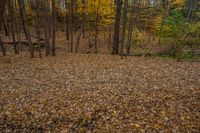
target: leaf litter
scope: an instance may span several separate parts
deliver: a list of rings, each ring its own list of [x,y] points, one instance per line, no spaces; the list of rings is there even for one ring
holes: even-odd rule
[[[104,55],[67,54],[58,56],[39,59],[30,59],[25,55],[0,57],[0,131],[3,132],[89,132],[200,132],[200,64],[193,62],[183,62],[179,63],[172,60],[163,60],[156,58],[132,57],[122,60],[118,56]]]

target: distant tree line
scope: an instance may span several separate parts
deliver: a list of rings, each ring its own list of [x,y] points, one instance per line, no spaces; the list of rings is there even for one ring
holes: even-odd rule
[[[56,32],[60,29],[65,32],[66,40],[68,40],[68,52],[78,52],[81,43],[81,39],[88,39],[88,44],[94,51],[97,55],[99,43],[98,39],[100,35],[100,31],[105,31],[108,38],[107,42],[112,54],[118,54],[122,56],[131,54],[132,46],[139,41],[140,33],[146,33],[149,35],[148,40],[151,41],[151,36],[155,36],[159,39],[158,44],[162,43],[163,40],[171,38],[175,44],[174,47],[177,50],[175,55],[178,55],[184,45],[193,44],[192,40],[198,44],[199,38],[199,32],[200,4],[199,0],[93,0],[25,0],[0,0],[0,47],[2,50],[3,55],[7,55],[4,46],[7,43],[2,41],[3,37],[8,36],[12,38],[12,43],[15,54],[20,54],[20,45],[23,43],[27,43],[31,57],[35,57],[35,50],[39,52],[39,57],[42,57],[42,49],[44,43],[46,57],[50,55],[55,56],[56,54]],[[176,32],[181,34],[175,38]],[[178,39],[178,42],[172,39]]]

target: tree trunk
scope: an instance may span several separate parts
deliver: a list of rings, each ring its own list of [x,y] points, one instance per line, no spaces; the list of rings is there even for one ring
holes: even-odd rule
[[[86,0],[82,0],[83,8],[83,12],[82,17],[83,15],[82,28],[82,33],[84,39],[85,37],[85,29],[86,15]]]
[[[5,49],[3,43],[1,39],[1,36],[0,38],[0,45],[2,52],[2,53],[5,57],[6,55]]]
[[[131,13],[130,18],[129,26],[128,39],[127,43],[126,54],[129,55],[130,54],[130,50],[132,41],[132,37],[134,22],[134,18],[133,13]]]
[[[115,25],[114,40],[113,45],[113,49],[112,53],[113,55],[118,54],[119,54],[119,41],[120,27],[121,12],[122,1],[120,0],[116,0],[116,7],[117,5],[116,10],[116,14]]]
[[[80,42],[81,36],[81,32],[82,31],[78,32],[77,39],[76,47],[76,51],[74,52],[78,53]]]
[[[1,19],[3,19],[3,25],[6,37],[7,36],[9,36],[9,27],[7,21],[7,16],[5,12],[3,16],[5,16]]]
[[[11,29],[13,42],[14,46],[14,50],[15,54],[19,54],[19,52],[17,48],[17,46],[15,34],[16,30],[15,31],[16,25],[14,11],[13,3],[12,2],[14,1],[10,0],[8,2],[8,8],[10,13],[11,23]]]
[[[163,10],[164,8],[162,19],[160,30],[161,32],[163,29],[164,24],[165,25],[166,18],[168,13],[167,12],[168,7],[167,9],[168,1],[169,0],[163,0]],[[159,37],[158,44],[160,48],[161,51],[161,40]]]
[[[71,31],[70,36],[71,34],[71,40],[70,38],[71,42],[70,52],[73,53],[73,48],[74,34],[74,21],[75,23],[74,19],[75,21],[74,14],[75,10],[74,12],[75,8],[75,1],[73,0],[71,0],[71,22],[70,23],[71,27]]]
[[[111,49],[111,45],[112,41],[111,43],[112,33],[112,26],[110,26],[109,29],[109,35],[108,42],[108,46],[109,52]]]
[[[18,0],[20,12],[20,15],[21,17],[23,30],[27,41],[28,39],[29,41],[28,37],[29,39],[27,31],[26,27],[27,29],[26,25],[27,21],[24,19],[26,19],[25,16],[25,11],[24,13],[25,9],[24,5],[25,7],[24,2],[23,0]]]
[[[0,17],[1,15],[0,20],[0,24],[2,24],[3,20],[4,13],[5,9],[6,1],[8,0],[0,0]],[[1,25],[0,28],[1,30]]]
[[[56,55],[55,48],[56,34],[56,26],[55,28],[56,22],[56,8],[55,10],[56,6],[55,0],[52,0],[52,56],[55,56]]]
[[[100,1],[100,0],[98,1],[98,5],[96,15],[95,28],[95,45],[94,43],[95,47],[95,54],[99,53],[98,52],[98,48],[97,47],[98,43],[97,45],[98,41],[97,43],[98,35],[98,27],[99,15]]]
[[[41,42],[40,31],[40,27],[41,29],[40,24],[40,20],[39,7],[40,4],[38,0],[35,0],[36,4],[37,5],[39,6],[36,7],[36,11],[35,24],[36,29],[37,39],[38,45],[39,57],[42,58],[41,51],[41,44],[40,40]]]
[[[168,7],[168,0],[163,0],[163,10],[164,8],[162,19],[161,26],[160,30],[162,31],[163,29],[164,24],[165,25],[166,18],[168,13],[168,9],[167,11]]]
[[[125,39],[126,27],[127,20],[128,8],[128,0],[125,0],[124,7],[123,20],[123,28],[122,37],[121,50],[120,55],[121,53],[121,58],[123,58],[123,54],[124,44]]]
[[[65,4],[67,12],[65,16],[65,19],[66,23],[65,21],[66,27],[65,28],[66,32],[65,32],[67,40],[69,40],[69,31],[70,33],[69,28],[69,12],[68,3],[69,2],[65,1]]]
[[[187,14],[186,13],[187,16],[188,21],[190,21],[192,16],[193,4],[195,4],[193,0],[187,0],[186,7],[187,5],[187,12],[186,10]]]
[[[0,33],[2,29],[3,18],[5,9],[6,1],[7,0],[0,0],[0,17],[1,15],[0,20]],[[0,35],[0,48],[2,49],[2,53],[5,57],[6,54],[4,46]]]
[[[46,56],[49,56],[50,54],[50,39],[49,26],[50,28],[49,23],[50,25],[49,20],[50,20],[49,17],[48,12],[49,14],[48,9],[48,5],[46,0],[43,0],[43,10],[44,14],[43,12],[44,16],[43,15],[44,19],[44,35],[46,47]]]
[[[17,1],[21,4],[19,4],[21,19],[22,19],[22,23],[24,30],[25,35],[27,40],[28,40],[30,49],[30,54],[33,59],[34,55],[34,48],[32,43],[30,34],[29,30],[27,17],[24,3],[24,0],[19,0]]]

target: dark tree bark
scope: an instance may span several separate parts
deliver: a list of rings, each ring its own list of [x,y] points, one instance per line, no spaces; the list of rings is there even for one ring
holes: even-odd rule
[[[113,49],[112,54],[114,55],[119,54],[119,38],[120,30],[120,26],[121,12],[122,0],[116,0],[116,7],[117,5],[116,9],[116,13],[115,26],[114,36]]]
[[[19,34],[21,34],[19,26],[20,24],[18,22],[17,12],[18,10],[16,2],[11,1],[13,2],[13,8],[14,12],[13,10],[14,16],[13,14],[14,18],[14,21],[15,25],[14,23],[15,27],[16,37],[17,39],[16,40],[18,41],[17,45],[17,49],[19,53],[22,49],[21,48],[21,35]]]
[[[27,29],[26,25],[27,21],[24,19],[26,19],[25,16],[25,11],[24,13],[25,9],[24,5],[25,7],[24,2],[23,0],[18,0],[20,12],[20,15],[21,17],[23,30],[26,37],[26,39],[27,41],[29,37],[28,36],[27,30],[26,27]]]
[[[49,15],[49,21],[48,19],[49,22],[48,24],[49,28],[48,26],[49,33],[48,31],[49,35],[50,40],[51,39],[52,37],[52,18],[51,5],[50,1],[47,2],[47,5],[48,9],[47,7]],[[52,50],[52,44],[50,43],[50,52],[51,50],[50,54],[52,52],[51,48]],[[52,42],[51,40],[49,41]]]
[[[36,11],[35,24],[36,29],[37,39],[38,45],[39,57],[42,58],[41,51],[41,44],[40,40],[41,42],[40,31],[40,27],[41,29],[40,24],[40,20],[39,7],[40,4],[38,0],[35,0],[36,4],[37,5],[39,6],[36,7]]]
[[[69,17],[68,13],[65,17],[66,21],[66,37],[68,41],[69,39],[69,31],[70,33],[69,28]]]
[[[66,27],[65,31],[66,29],[66,36],[67,40],[69,40],[69,36],[70,32],[69,27],[69,13],[68,2],[66,1],[65,0],[65,4],[67,12],[65,16],[66,25],[65,29]]]
[[[2,25],[4,13],[6,2],[8,0],[0,0],[0,17],[1,15],[0,20],[0,24]]]
[[[15,34],[16,30],[15,31],[16,27],[16,23],[15,20],[16,22],[14,11],[13,2],[14,1],[10,0],[8,2],[8,8],[10,13],[11,23],[11,29],[13,42],[14,46],[14,50],[15,54],[19,54],[19,52],[17,48],[17,46]]]
[[[49,56],[50,54],[50,37],[49,28],[50,26],[49,23],[50,25],[49,20],[50,20],[49,17],[48,12],[49,14],[48,10],[48,6],[47,2],[49,1],[43,0],[43,10],[44,14],[43,12],[44,22],[44,35],[46,46],[46,56]]]
[[[70,42],[71,40],[70,52],[74,53],[73,52],[73,49],[74,45],[73,47],[74,41],[74,28],[75,16],[74,18],[75,12],[75,1],[73,0],[71,0],[71,22],[70,20],[71,31],[70,36],[71,34]]]
[[[194,7],[195,5],[198,6],[199,6],[197,1],[193,0],[187,0],[186,3],[186,14],[188,21],[191,21],[192,19],[194,9],[195,11]],[[200,3],[200,2],[199,1],[199,3]]]
[[[0,36],[0,47],[2,51],[2,53],[5,57],[6,56],[6,52],[2,41]]]
[[[55,28],[56,22],[56,8],[55,10],[56,6],[55,0],[52,0],[52,56],[55,56],[56,54],[55,45],[56,41],[55,43],[56,39],[56,26]]]
[[[28,40],[30,49],[30,54],[33,59],[34,55],[34,48],[32,43],[30,34],[29,30],[27,17],[25,7],[24,1],[23,0],[19,0],[17,1],[21,4],[19,4],[20,8],[19,6],[20,10],[20,13],[21,17],[24,30],[25,36],[26,34],[26,39]]]
[[[3,26],[5,33],[6,36],[10,36],[9,31],[9,26],[7,22],[7,17],[6,13],[2,16],[5,16],[1,19],[3,19]]]

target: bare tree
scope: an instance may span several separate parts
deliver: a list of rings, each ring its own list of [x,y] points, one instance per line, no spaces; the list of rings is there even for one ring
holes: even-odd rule
[[[6,54],[4,46],[0,35],[0,46],[2,50],[2,53],[5,57]]]
[[[16,20],[14,11],[13,2],[14,1],[10,0],[8,2],[8,8],[10,13],[11,23],[11,29],[13,42],[14,46],[14,50],[15,54],[19,54],[19,50],[17,48],[16,35],[15,37],[16,29],[15,31],[16,25]]]
[[[123,19],[123,28],[122,37],[121,50],[121,54],[120,52],[122,58],[123,56],[124,43],[125,39],[126,27],[127,21],[128,7],[128,0],[125,0],[124,5]]]
[[[52,56],[55,56],[56,55],[55,46],[56,41],[55,43],[56,39],[56,26],[55,28],[56,20],[56,8],[55,10],[56,6],[56,0],[52,0]]]
[[[83,11],[82,16],[83,16],[82,27],[82,33],[84,39],[85,37],[85,29],[86,15],[86,0],[82,0],[83,7]]]
[[[1,15],[0,19],[0,33],[2,29],[1,28],[2,28],[3,18],[2,16],[4,16],[4,12],[6,3],[6,0],[0,0],[0,17]],[[0,36],[0,46],[2,50],[3,55],[5,56],[6,54],[4,46],[1,38],[1,33]]]
[[[111,46],[112,41],[111,43],[112,37],[112,26],[109,26],[109,30],[108,41],[108,48],[110,52]]]
[[[163,8],[164,11],[163,12],[162,20],[160,28],[160,31],[164,30],[163,29],[163,25],[164,27],[166,19],[167,15],[167,11],[168,7],[167,9],[168,4],[168,0],[162,0]],[[161,41],[159,37],[158,44],[160,46]],[[161,50],[161,47],[160,48]]]
[[[81,30],[80,32],[78,31],[77,35],[77,39],[76,48],[75,52],[78,53],[80,43],[81,35]]]
[[[98,1],[98,5],[96,15],[95,28],[95,45],[94,43],[95,49],[95,54],[97,54],[98,50],[97,46],[98,44],[97,45],[98,41],[97,43],[98,35],[98,28],[99,14],[100,4],[100,0]]]
[[[40,31],[40,27],[41,29],[40,24],[40,19],[39,8],[39,4],[40,6],[39,0],[35,0],[36,4],[37,5],[38,5],[36,8],[36,14],[35,21],[35,25],[37,37],[38,46],[39,54],[40,59],[42,57],[41,52],[41,44],[40,40],[41,42]]]
[[[120,26],[121,12],[122,0],[116,0],[116,11],[115,26],[114,36],[113,49],[112,54],[114,54],[114,55],[119,53],[119,38],[120,30]]]
[[[128,30],[129,28],[128,33],[128,39],[126,49],[126,55],[129,55],[130,54],[130,50],[132,41],[132,37],[134,24],[134,15],[132,11],[131,10],[130,16],[129,25]]]
[[[46,47],[46,56],[49,56],[50,54],[50,36],[49,29],[50,25],[49,21],[50,21],[48,9],[48,1],[44,0],[42,1],[43,11],[44,25],[44,35]]]
[[[68,51],[73,52],[73,49],[74,45],[73,47],[74,41],[74,29],[75,15],[74,17],[75,13],[75,1],[73,0],[71,0],[70,13],[71,14],[69,18],[70,18],[69,22],[70,28],[70,38],[68,47]]]
[[[67,12],[65,16],[65,21],[66,27],[65,31],[66,29],[66,36],[67,40],[69,40],[69,36],[70,32],[69,25],[70,21],[69,23],[69,8],[68,3],[69,2],[65,1],[65,7]]]
[[[19,4],[20,9],[20,13],[22,21],[24,31],[26,38],[28,41],[30,49],[30,54],[33,59],[34,55],[34,49],[31,39],[31,37],[29,29],[27,17],[25,7],[24,0],[19,0],[17,1],[21,4]]]

